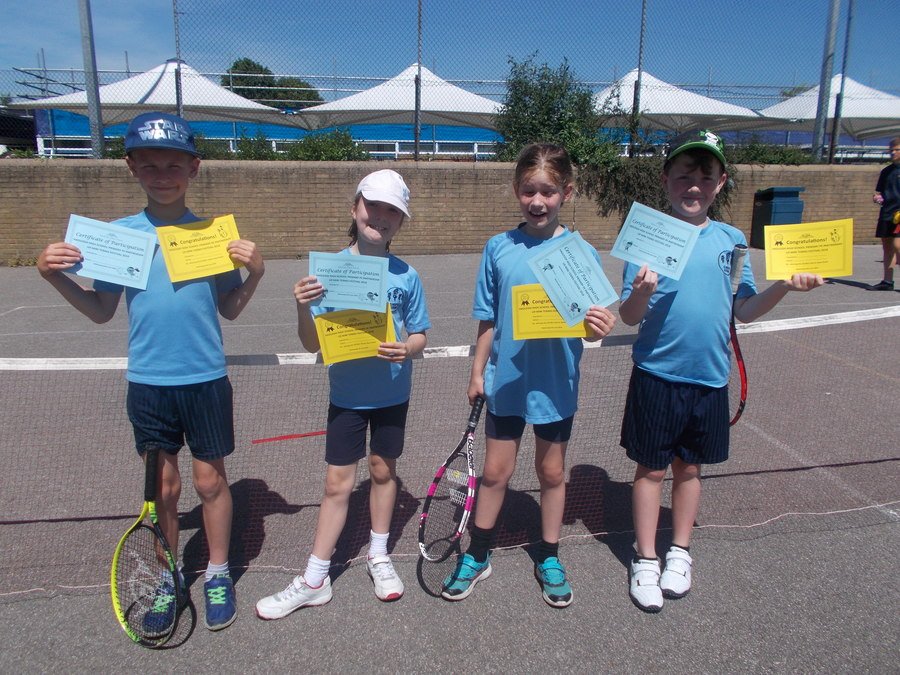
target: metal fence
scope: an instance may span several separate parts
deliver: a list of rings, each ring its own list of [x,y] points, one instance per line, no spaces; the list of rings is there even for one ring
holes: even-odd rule
[[[819,84],[831,1],[790,3],[762,0],[753,4],[663,0],[640,1],[577,0],[555,8],[533,0],[514,3],[440,0],[400,0],[391,3],[356,0],[265,0],[260,2],[176,0],[159,4],[170,13],[171,31],[164,35],[160,63],[174,56],[211,82],[252,101],[282,111],[276,127],[264,127],[261,132],[278,148],[305,135],[302,110],[379,88],[385,108],[400,107],[410,113],[408,81],[396,77],[417,63],[444,83],[496,104],[503,101],[511,62],[531,61],[556,67],[565,62],[582,84],[599,93],[641,65],[643,100],[686,92],[757,111]],[[900,80],[889,58],[874,59],[867,53],[874,41],[881,42],[882,24],[896,16],[896,7],[886,0],[857,3],[851,16],[849,0],[840,1],[832,59],[833,72],[839,72],[851,48],[860,56],[848,59],[848,75],[890,97],[900,93]],[[49,68],[42,64],[0,70],[0,98],[41,97],[83,91],[86,81],[81,67]],[[492,136],[468,131],[448,135],[438,119],[420,131],[432,155],[452,157],[490,157]],[[368,130],[365,116],[359,115],[350,126],[356,139],[381,156],[401,156],[409,151],[411,119],[408,114],[390,118],[391,125]],[[120,82],[138,73],[131,67],[98,71],[99,85]],[[248,129],[231,124],[214,132],[233,144]],[[94,11],[96,42],[101,43],[108,18],[106,8]],[[790,135],[775,138],[798,144],[809,144],[809,122]],[[53,129],[55,139],[76,147],[83,134],[69,134]],[[750,124],[739,125],[753,133],[761,130]],[[380,124],[387,118],[372,115],[372,122]],[[136,100],[147,92],[134,90]]]

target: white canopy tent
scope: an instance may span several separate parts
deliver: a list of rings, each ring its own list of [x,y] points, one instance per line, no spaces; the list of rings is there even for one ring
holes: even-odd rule
[[[183,117],[192,121],[231,121],[265,123],[298,126],[295,116],[284,115],[280,110],[246,99],[211,81],[183,62],[180,67]],[[105,126],[126,122],[142,112],[157,111],[175,113],[177,109],[176,86],[176,60],[171,60],[148,71],[117,82],[99,87],[102,121]],[[59,109],[87,115],[88,105],[86,91],[42,99],[14,102],[8,107],[34,109]]]
[[[678,132],[695,128],[708,127],[717,131],[746,127],[748,122],[760,118],[759,113],[747,108],[694,93],[661,80],[644,71],[641,76],[640,101],[641,122],[653,129]],[[594,95],[595,108],[601,112],[616,108],[631,114],[638,71],[634,69],[612,84]]]
[[[296,114],[305,128],[312,129],[363,124],[413,124],[415,115],[416,76],[419,68],[418,64],[413,64],[396,76],[374,87],[331,102],[309,107]],[[500,111],[498,103],[449,83],[422,66],[421,75],[420,124],[467,126],[494,129],[494,116]]]
[[[900,132],[900,98],[867,86],[847,77],[844,86],[844,93],[841,109],[841,130],[860,140],[874,137],[895,135]],[[795,96],[761,110],[767,128],[808,131],[813,130],[818,108],[819,86],[815,86]],[[828,123],[827,131],[831,133],[831,123],[835,116],[836,96],[840,91],[842,74],[837,74],[832,78],[827,117]]]

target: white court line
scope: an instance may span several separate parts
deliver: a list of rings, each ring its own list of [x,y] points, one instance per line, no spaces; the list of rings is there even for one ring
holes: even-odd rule
[[[736,327],[740,333],[761,333],[855,322],[887,318],[900,316],[900,305],[839,313],[741,324]],[[0,358],[0,370],[114,370],[127,368],[127,357],[113,357],[111,358]],[[474,355],[474,345],[457,345],[459,346],[429,347],[417,358],[468,357]],[[322,362],[319,354],[300,353],[280,353],[273,356],[279,365],[309,365]],[[622,340],[634,336],[613,336],[607,340],[607,344],[622,345]],[[591,343],[586,341],[585,348],[597,348],[603,346],[603,340]]]
[[[823,315],[740,324],[736,325],[737,333],[756,333],[824,326],[900,316],[900,305],[884,307]]]

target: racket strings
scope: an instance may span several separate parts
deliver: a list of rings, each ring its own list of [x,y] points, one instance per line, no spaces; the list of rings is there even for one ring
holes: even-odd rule
[[[152,529],[142,525],[134,530],[123,543],[119,556],[116,571],[116,590],[121,610],[127,623],[132,630],[143,638],[151,638],[168,631],[168,625],[161,628],[159,620],[147,621],[148,614],[152,612],[158,617],[165,614],[169,604],[176,602],[174,583],[168,565],[164,563],[159,542]]]
[[[467,462],[465,454],[460,454],[448,465],[435,488],[423,517],[422,542],[430,559],[439,559],[448,555],[458,543],[458,530],[461,522],[464,517],[469,499],[469,478]]]

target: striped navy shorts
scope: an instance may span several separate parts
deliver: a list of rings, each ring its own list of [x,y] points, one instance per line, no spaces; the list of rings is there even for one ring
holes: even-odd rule
[[[666,381],[635,366],[632,371],[622,424],[620,444],[624,447],[629,458],[650,470],[666,469],[676,457],[689,464],[710,464],[723,462],[729,458],[729,404],[727,387],[713,388],[695,384]]]
[[[161,386],[129,382],[127,393],[127,412],[133,427],[136,449],[141,454],[152,447],[172,454],[177,454],[185,442],[196,459],[211,460],[222,458],[232,453],[235,446],[233,416],[233,390],[227,376],[211,381],[189,385]]]

